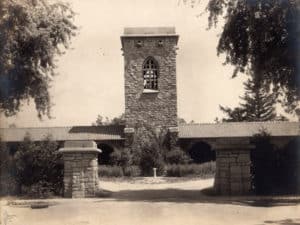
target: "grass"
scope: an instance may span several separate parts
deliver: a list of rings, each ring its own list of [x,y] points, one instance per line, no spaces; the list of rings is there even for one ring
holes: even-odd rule
[[[211,161],[212,162],[208,162],[200,164],[167,164],[165,167],[165,172],[163,176],[166,177],[188,177],[209,178],[214,177],[216,169],[216,165],[215,162]],[[118,166],[100,165],[99,165],[98,169],[99,177],[103,178],[108,177],[112,178],[133,177],[139,177],[141,174],[140,169],[136,166],[131,166],[124,169]]]

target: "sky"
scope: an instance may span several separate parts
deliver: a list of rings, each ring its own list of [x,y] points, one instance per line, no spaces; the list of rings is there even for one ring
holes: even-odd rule
[[[25,103],[21,111],[16,116],[7,118],[0,114],[0,127],[7,127],[13,123],[18,127],[91,125],[96,119],[98,114],[112,118],[120,115],[125,111],[124,100],[124,69],[120,38],[123,32],[124,27],[154,26],[174,26],[179,37],[177,56],[177,82],[178,104],[178,116],[188,121],[194,120],[199,123],[212,123],[216,117],[222,118],[224,116],[219,109],[219,105],[228,106],[237,106],[239,99],[239,95],[243,94],[242,82],[245,80],[245,76],[231,79],[233,69],[230,65],[223,66],[224,56],[217,57],[216,47],[222,27],[222,23],[216,28],[207,30],[207,14],[199,15],[204,11],[207,0],[202,0],[193,7],[184,4],[182,0],[67,0],[77,14],[74,22],[79,28],[77,36],[72,39],[71,48],[67,50],[66,54],[58,58],[58,75],[54,77],[50,91],[53,104],[52,111],[52,119],[44,118],[39,121],[33,102]]]

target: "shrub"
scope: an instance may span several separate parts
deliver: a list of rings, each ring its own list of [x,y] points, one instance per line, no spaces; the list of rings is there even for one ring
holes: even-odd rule
[[[139,165],[141,171],[141,175],[146,176],[153,176],[153,168],[157,168],[157,175],[164,175],[164,161],[163,157],[166,151],[167,147],[167,129],[163,128],[158,128],[152,127],[142,123],[135,127],[136,131],[133,140],[132,148],[133,154],[133,165]]]
[[[117,149],[113,151],[110,156],[112,165],[120,166],[120,167],[124,168],[130,165],[131,163],[131,156],[130,152],[129,152],[125,150],[119,150]]]
[[[189,162],[191,160],[189,156],[183,151],[179,149],[174,149],[176,150],[172,150],[166,153],[166,162],[170,164],[185,164]]]
[[[27,196],[35,198],[47,198],[53,195],[55,192],[56,191],[54,186],[50,183],[45,181],[40,181],[30,186],[22,186],[22,191],[24,194],[25,192]]]
[[[139,122],[135,127],[135,132],[132,141],[132,164],[135,165],[141,165],[141,161],[142,157],[145,157],[145,155],[142,156],[146,148],[149,150],[149,148],[153,148],[157,150],[158,151],[160,155],[164,156],[166,151],[168,148],[168,131],[165,127],[161,127],[159,128],[150,126],[144,123],[139,121]]]
[[[123,168],[119,166],[113,166],[103,165],[99,165],[98,168],[98,173],[99,177],[124,177],[122,176],[134,177],[139,176],[141,173],[141,171],[139,167],[137,166],[130,166]]]
[[[160,149],[155,148],[155,146],[145,146],[142,151],[140,162],[140,166],[142,175],[145,176],[152,176],[153,174],[153,168],[157,168],[157,176],[158,174],[160,176],[164,174],[165,170],[165,166],[162,155],[159,150]]]
[[[124,169],[124,176],[132,177],[136,177],[141,175],[141,171],[139,167],[137,166],[129,166],[125,168]]]
[[[214,176],[216,170],[216,166],[215,162],[206,162],[208,163],[198,164],[168,164],[166,167],[166,176],[175,177],[195,176],[199,176],[203,178],[211,177]]]
[[[0,142],[0,195],[11,195],[19,193],[19,185],[16,179],[15,174],[15,165],[12,154],[11,156],[9,150],[5,143],[1,142],[1,139]]]
[[[54,194],[61,194],[63,185],[63,163],[61,159],[61,154],[58,153],[58,146],[57,142],[53,141],[48,136],[44,141],[37,143],[31,141],[29,136],[26,136],[23,142],[18,145],[17,150],[14,156],[16,173],[16,178],[19,184],[23,187],[22,189],[24,194],[31,194],[30,189],[35,189],[34,192],[36,194],[41,193],[41,197],[44,197],[44,193],[48,192],[45,189]]]
[[[125,174],[123,174],[123,169],[121,167],[117,166],[111,166],[103,165],[99,165],[98,168],[98,173],[99,177],[121,177]]]

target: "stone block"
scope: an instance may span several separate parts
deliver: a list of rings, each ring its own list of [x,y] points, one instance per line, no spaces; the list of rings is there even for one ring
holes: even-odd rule
[[[243,166],[241,167],[242,175],[245,176],[250,176],[251,175],[251,171],[250,166]]]
[[[239,154],[238,158],[237,159],[238,162],[250,162],[250,154],[249,153],[247,154]]]
[[[242,179],[241,176],[238,176],[234,177],[230,177],[230,183],[242,183]]]
[[[234,195],[238,195],[243,193],[243,188],[241,183],[231,183],[230,190],[231,194]]]
[[[228,170],[220,170],[219,173],[219,177],[222,178],[226,179],[230,177],[230,171]]]
[[[237,174],[239,174],[240,176],[241,172],[241,167],[239,166],[231,166],[230,168],[230,172],[231,176]]]

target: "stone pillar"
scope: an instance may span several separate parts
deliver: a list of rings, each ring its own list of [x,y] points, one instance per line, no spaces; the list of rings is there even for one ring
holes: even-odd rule
[[[64,164],[64,197],[75,198],[94,197],[99,187],[98,172],[98,154],[102,151],[97,148],[97,144],[93,141],[66,141],[63,148],[58,150],[63,154]]]
[[[251,193],[251,174],[250,169],[251,163],[250,154],[251,148],[254,147],[250,145],[246,145],[236,144],[237,145],[229,144],[216,146],[214,148],[216,151],[216,171],[214,187],[217,194],[226,195],[243,195]]]
[[[169,130],[169,138],[170,150],[174,150],[179,148],[178,143],[177,145],[178,139],[178,135],[179,131],[178,127],[171,127],[167,130]]]

